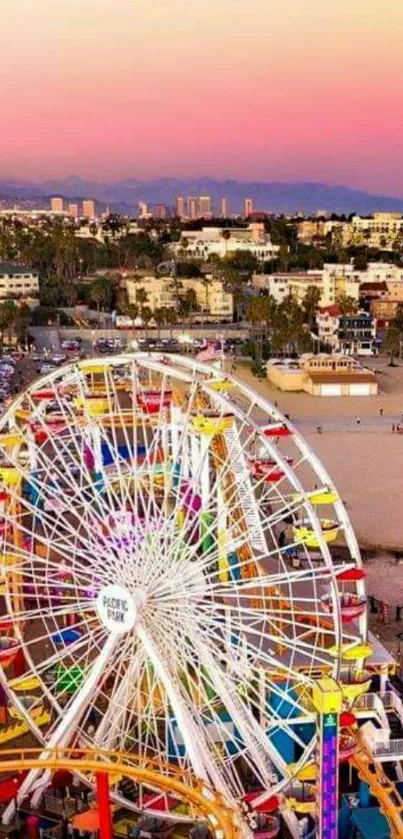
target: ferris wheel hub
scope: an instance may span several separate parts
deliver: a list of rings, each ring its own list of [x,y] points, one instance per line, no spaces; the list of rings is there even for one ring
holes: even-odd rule
[[[97,610],[99,618],[105,627],[111,632],[118,634],[123,634],[128,632],[134,628],[143,599],[140,592],[138,597],[130,592],[125,587],[118,585],[109,585],[100,590],[97,600]]]

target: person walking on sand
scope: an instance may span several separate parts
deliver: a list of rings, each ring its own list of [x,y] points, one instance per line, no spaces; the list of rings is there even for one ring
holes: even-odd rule
[[[361,422],[361,419],[360,418],[356,418],[356,425],[359,426],[360,426]]]

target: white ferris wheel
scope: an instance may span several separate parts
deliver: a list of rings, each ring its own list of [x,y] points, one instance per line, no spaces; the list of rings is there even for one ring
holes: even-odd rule
[[[156,761],[162,774],[174,765],[211,785],[238,808],[249,797],[255,807],[287,787],[296,771],[310,759],[316,742],[310,698],[315,679],[324,672],[352,685],[359,681],[360,662],[344,652],[362,648],[366,635],[365,593],[358,548],[346,512],[325,470],[302,438],[272,404],[217,368],[186,358],[136,354],[72,363],[34,383],[14,401],[0,421],[1,534],[2,542],[0,675],[10,705],[44,749],[88,744],[100,751],[122,751],[138,765]],[[33,769],[21,785],[20,800],[30,791],[36,801],[50,777]],[[142,807],[152,809],[152,794],[143,793]],[[343,551],[332,551],[336,537]]]

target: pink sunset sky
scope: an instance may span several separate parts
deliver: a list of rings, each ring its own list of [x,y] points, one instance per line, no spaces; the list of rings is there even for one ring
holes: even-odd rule
[[[1,16],[0,137],[0,177],[40,178],[75,174],[101,179],[126,177],[186,176],[205,175],[265,180],[318,180],[403,196],[403,0],[211,0],[18,0],[6,4]]]

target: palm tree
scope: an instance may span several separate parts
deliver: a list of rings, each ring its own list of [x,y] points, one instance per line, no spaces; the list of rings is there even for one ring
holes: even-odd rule
[[[145,336],[147,339],[148,335],[148,325],[153,316],[153,313],[150,307],[144,305],[141,309],[141,317],[145,326]]]
[[[358,306],[357,301],[353,297],[349,296],[344,293],[340,293],[336,298],[335,302],[339,307],[342,315],[354,314],[357,310]]]
[[[316,314],[321,296],[321,291],[316,285],[309,285],[306,291],[303,303],[303,309],[306,323],[307,323],[311,329],[315,324]]]
[[[170,328],[170,338],[172,341],[173,333],[173,325],[176,324],[178,318],[176,310],[174,307],[170,307],[165,310],[166,312],[166,322],[169,324]]]
[[[140,307],[140,311],[144,305],[148,302],[148,295],[146,291],[143,287],[139,287],[141,288],[136,289],[136,302]]]
[[[13,326],[16,321],[18,313],[18,309],[14,301],[10,300],[6,300],[0,304],[0,334],[1,338],[0,340],[1,346],[3,345],[4,331],[9,332]]]
[[[229,229],[223,229],[221,233],[221,237],[222,237],[225,243],[225,257],[227,253],[227,248],[226,244],[231,237],[231,230]]]
[[[166,322],[166,315],[167,309],[164,307],[159,307],[154,310],[153,318],[156,322],[158,331],[158,339],[160,339],[161,328]]]
[[[127,316],[131,318],[132,322],[132,326],[133,338],[135,334],[135,321],[139,314],[139,308],[137,304],[130,303],[126,308],[126,312]]]
[[[400,342],[401,338],[399,330],[393,323],[388,327],[386,334],[385,343],[385,347],[390,357],[389,366],[395,366],[394,361],[394,357],[398,355],[400,351]]]

